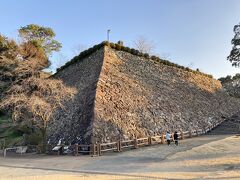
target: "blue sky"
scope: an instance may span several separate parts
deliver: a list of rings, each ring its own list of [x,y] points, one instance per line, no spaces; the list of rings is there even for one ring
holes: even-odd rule
[[[198,68],[202,71],[211,74],[216,78],[230,74],[231,75],[240,72],[240,68],[233,68],[226,58],[230,51],[232,46],[230,42],[234,35],[232,30],[234,25],[240,22],[240,0],[123,0],[119,1],[107,0],[43,0],[39,1],[29,0],[0,0],[0,33],[11,37],[16,38],[18,27],[33,23],[52,28],[57,34],[56,39],[62,43],[63,47],[61,52],[52,56],[53,68],[60,65],[74,56],[74,51],[78,45],[90,46],[100,42],[106,39],[106,33],[107,29],[111,29],[110,40],[114,42],[122,40],[125,45],[132,46],[132,42],[139,36],[144,36],[155,43],[156,47],[155,53],[161,55],[168,55],[172,61],[182,65],[189,66],[194,69]]]

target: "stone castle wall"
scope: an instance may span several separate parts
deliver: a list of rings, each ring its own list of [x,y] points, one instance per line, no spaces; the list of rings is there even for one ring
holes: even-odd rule
[[[91,140],[92,130],[92,126],[94,115],[94,103],[98,79],[101,71],[104,55],[103,49],[101,49],[96,52],[90,56],[81,60],[82,61],[77,62],[55,74],[53,78],[61,79],[68,86],[72,87],[76,87],[78,92],[75,97],[73,101],[66,102],[65,108],[56,112],[53,122],[49,126],[48,133],[49,137],[52,142],[57,142],[60,138],[64,138],[65,141],[72,142],[76,137],[80,137],[83,143],[89,144]]]
[[[124,52],[105,47],[105,55],[102,72],[99,79],[98,84],[95,102],[94,136],[97,141],[106,142],[111,141],[120,137],[127,139],[135,137],[145,137],[156,134],[160,134],[168,130],[185,130],[205,127],[213,121],[219,120],[223,116],[228,116],[238,111],[240,105],[239,101],[226,95],[221,90],[222,87],[219,81],[202,75],[186,71],[176,68],[156,63],[153,61]]]
[[[50,127],[49,136],[53,141],[60,137],[64,137],[66,140],[71,141],[78,136],[82,138],[82,143],[101,142],[106,142],[113,141],[119,138],[128,139],[135,137],[143,137],[161,133],[167,130],[186,130],[194,128],[201,128],[206,126],[212,122],[220,119],[224,116],[229,116],[238,111],[240,104],[239,100],[231,97],[221,90],[221,83],[216,80],[200,74],[185,71],[181,69],[160,64],[145,58],[132,55],[126,52],[114,50],[106,46],[88,57],[81,60],[73,64],[58,72],[55,77],[63,80],[67,85],[77,87],[79,92],[76,96],[74,102],[68,102],[64,111],[57,112],[54,120]]]

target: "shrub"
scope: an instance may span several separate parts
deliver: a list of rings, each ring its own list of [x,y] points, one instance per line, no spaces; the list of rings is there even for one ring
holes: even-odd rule
[[[121,50],[122,48],[123,47],[119,44],[115,44],[115,49],[117,50]]]
[[[149,54],[148,53],[144,53],[144,56],[145,58],[149,58]]]
[[[131,54],[136,55],[140,54],[139,53],[139,51],[135,49],[132,48],[131,50]]]
[[[135,53],[135,49],[133,48],[132,47],[130,53],[133,54]]]
[[[199,69],[196,69],[196,71],[192,70],[189,68],[173,63],[167,60],[163,60],[156,56],[152,56],[150,57],[148,53],[142,53],[137,50],[133,48],[126,47],[119,44],[111,43],[107,41],[103,41],[103,42],[92,47],[87,50],[80,53],[79,56],[74,57],[71,61],[66,63],[65,65],[60,68],[57,69],[57,72],[62,69],[77,61],[79,61],[78,60],[90,55],[92,53],[99,49],[105,45],[109,46],[114,49],[124,51],[132,54],[138,56],[147,58],[151,58],[153,60],[158,63],[161,63],[165,65],[174,67],[185,70],[190,72],[202,74],[203,75],[212,78],[212,75],[210,75],[203,73],[200,72]]]
[[[189,71],[190,71],[190,68],[186,67],[186,70]]]
[[[110,43],[108,41],[104,41],[100,44],[107,46],[110,46]]]
[[[138,55],[142,57],[145,55],[141,52],[140,51]]]
[[[139,50],[135,50],[135,55],[139,56],[140,52]]]
[[[163,64],[168,65],[168,61],[164,60],[162,60],[162,62]]]
[[[155,56],[151,56],[152,61],[153,60],[156,60],[158,58]]]
[[[20,124],[13,127],[13,133],[16,135],[30,134],[31,132],[31,128],[29,126],[25,125],[22,125]]]
[[[86,56],[87,54],[87,50],[86,50],[82,52],[81,52],[79,57],[77,58],[81,57],[81,58]]]
[[[129,52],[131,51],[129,47],[122,46],[122,51]]]
[[[86,55],[88,55],[92,53],[92,52],[96,52],[95,51],[93,47],[91,49],[90,47],[87,51],[86,49]]]
[[[110,43],[110,47],[114,49],[115,49],[115,44],[114,43]]]
[[[158,57],[156,57],[156,61],[161,62],[162,60]]]
[[[126,51],[126,47],[124,45],[123,47],[122,45],[121,50],[125,52]]]
[[[25,140],[26,144],[33,145],[40,145],[38,144],[42,143],[42,137],[40,133],[33,133],[35,134],[26,135],[25,137],[26,139]]]
[[[22,131],[22,134],[30,134],[32,131],[31,127],[30,127],[27,125],[21,125],[21,127],[20,125],[18,129],[21,133]]]
[[[122,51],[126,52],[126,48],[128,47],[122,46],[121,47],[121,51]]]
[[[184,69],[184,66],[181,66],[178,68],[183,69]]]
[[[99,44],[98,45],[94,45],[92,48],[94,49],[92,50],[98,50],[99,48]]]

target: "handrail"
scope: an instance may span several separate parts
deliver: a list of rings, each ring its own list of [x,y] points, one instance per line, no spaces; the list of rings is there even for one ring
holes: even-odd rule
[[[164,134],[160,134],[162,135],[158,135],[146,137],[137,138],[129,140],[120,140],[113,142],[104,143],[92,144],[76,144],[71,146],[74,150],[74,155],[79,155],[79,153],[88,153],[92,156],[97,156],[102,155],[103,152],[107,152],[111,151],[116,152],[120,152],[124,149],[129,148],[133,148],[135,149],[144,146],[148,146],[158,144],[164,144],[166,141],[166,135]],[[216,127],[224,121],[220,121],[208,125],[208,126],[202,128],[196,129],[191,129],[187,131],[183,131],[177,132],[179,136],[179,139],[189,138],[203,134],[204,134],[210,131]],[[171,138],[173,141],[173,133],[171,133]],[[6,151],[9,150],[5,148],[5,157],[6,155]],[[0,144],[1,146],[3,141],[0,140]],[[37,145],[36,148],[37,148],[42,145]],[[29,145],[29,147],[31,146],[33,145]]]
[[[152,139],[161,139],[163,137],[161,136],[151,136]]]
[[[84,144],[79,145],[75,145],[76,150],[75,155],[82,152],[88,152],[93,156],[103,155],[102,154],[103,152],[107,152],[111,151],[116,152],[120,152],[124,149],[129,148],[133,148],[135,149],[139,147],[157,144],[164,144],[166,140],[166,135],[164,134],[160,134],[162,135],[158,135],[146,137],[137,138],[130,140],[121,140],[121,139],[115,142],[104,143],[92,144],[88,145]],[[217,126],[222,123],[222,121],[218,121],[220,122],[210,124],[209,126],[199,129],[191,129],[187,131],[183,131],[177,132],[179,139],[189,138],[203,134],[204,134],[210,131]],[[90,149],[86,150],[79,150],[79,147],[87,147]],[[171,138],[173,141],[173,133],[171,133]]]
[[[129,143],[135,141],[133,140],[124,140],[126,141],[122,141],[122,143]]]
[[[108,143],[104,143],[100,145],[102,146],[106,146],[110,145],[117,144],[117,142],[112,142]]]
[[[147,140],[149,138],[140,138],[136,140],[140,141],[143,140]]]

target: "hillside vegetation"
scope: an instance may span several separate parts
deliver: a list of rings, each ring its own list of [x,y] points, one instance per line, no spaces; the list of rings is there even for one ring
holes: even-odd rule
[[[55,110],[63,108],[63,102],[72,98],[75,93],[75,90],[67,87],[59,80],[49,78],[49,74],[45,73],[42,71],[50,66],[49,58],[52,52],[60,50],[62,44],[55,40],[55,32],[50,28],[41,26],[34,24],[29,24],[18,29],[18,35],[20,38],[18,42],[0,34],[0,110],[11,115],[13,123],[7,122],[5,118],[2,121],[1,126],[2,136],[7,138],[7,144],[10,139],[12,144],[17,144],[13,141],[15,140],[19,142],[21,140],[16,137],[24,135],[23,141],[19,144],[41,144],[44,152],[47,140],[46,130]]]

